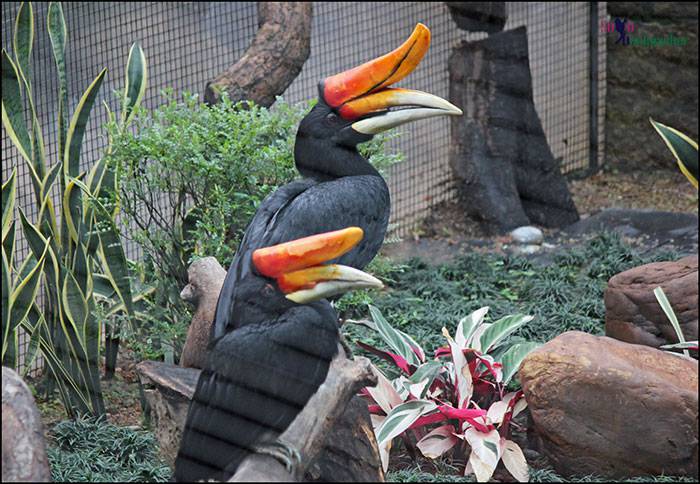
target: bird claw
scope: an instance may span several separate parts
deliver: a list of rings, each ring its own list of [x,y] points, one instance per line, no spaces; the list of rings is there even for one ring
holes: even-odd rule
[[[285,469],[291,474],[294,475],[296,470],[301,462],[301,453],[293,446],[280,440],[275,440],[275,441],[263,444],[254,449],[256,453],[270,456],[274,458],[284,465]]]

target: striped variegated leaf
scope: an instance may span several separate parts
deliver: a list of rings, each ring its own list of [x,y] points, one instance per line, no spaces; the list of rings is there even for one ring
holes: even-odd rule
[[[78,177],[80,168],[80,155],[83,138],[87,125],[88,120],[95,102],[107,69],[105,67],[98,75],[89,86],[83,94],[70,121],[66,135],[66,144],[63,156],[64,176],[67,178],[74,177]]]
[[[471,448],[471,452],[469,462],[471,470],[475,475],[478,482],[486,482],[490,480],[497,466],[501,456],[500,445],[500,435],[495,429],[487,433],[480,432],[473,428],[469,428],[465,431],[464,436]]]
[[[490,307],[482,307],[469,315],[461,319],[458,324],[455,336],[455,341],[460,348],[465,349],[470,348],[471,340],[474,333],[483,322],[486,315]]]
[[[31,141],[24,116],[24,105],[21,93],[20,85],[21,81],[19,71],[7,52],[3,48],[1,57],[2,81],[2,122],[10,139],[18,150],[21,156],[27,161],[29,165],[32,165],[32,148]]]
[[[511,440],[501,439],[501,458],[506,468],[515,479],[519,482],[529,482],[529,475],[527,462],[523,452],[517,444]]]
[[[368,306],[378,332],[387,345],[396,353],[403,357],[409,364],[416,366],[420,365],[421,361],[414,347],[420,348],[415,341],[404,333],[393,328],[386,320],[378,309],[371,305]],[[422,348],[417,352],[422,354]]]
[[[137,42],[132,45],[130,49],[126,67],[126,79],[124,103],[121,115],[121,126],[126,127],[133,117],[135,108],[140,104],[144,96],[147,84],[147,65],[145,55],[139,43]]]
[[[486,353],[502,342],[507,337],[522,326],[533,319],[533,316],[520,314],[516,314],[506,316],[491,324],[483,333],[480,338],[482,352]]]
[[[426,458],[435,459],[454,447],[460,441],[454,434],[454,429],[452,425],[444,425],[433,430],[426,435],[417,443],[417,447]]]
[[[505,352],[501,358],[503,377],[502,384],[506,386],[518,371],[523,360],[528,354],[541,346],[541,344],[536,342],[526,342],[522,343],[517,343],[512,346]]]
[[[682,172],[696,189],[698,188],[698,147],[697,143],[681,132],[675,129],[655,121],[650,118],[650,122],[661,137],[674,156]]]
[[[372,398],[381,408],[386,414],[389,414],[393,408],[401,404],[403,400],[387,378],[382,374],[380,370],[370,363],[373,372],[377,378],[377,385],[373,387],[366,387],[367,391]]]
[[[56,2],[51,2],[48,7],[47,20],[47,28],[52,46],[52,50],[56,67],[59,84],[58,107],[58,152],[62,158],[66,145],[66,125],[68,117],[67,112],[68,107],[67,90],[67,84],[65,58],[65,52],[67,37],[67,30],[61,4]]]
[[[437,409],[437,405],[433,402],[425,400],[411,400],[393,408],[376,432],[377,441],[380,446],[391,440],[405,431],[420,417]]]
[[[4,242],[9,232],[14,219],[14,209],[16,193],[16,168],[13,168],[12,173],[5,183],[2,184],[1,194],[2,198],[2,241]]]
[[[447,339],[450,347],[453,365],[452,378],[457,390],[458,398],[458,408],[466,408],[468,405],[473,393],[473,383],[471,374],[468,363],[461,349],[451,337],[446,329],[447,328],[443,328],[443,334]]]
[[[13,48],[18,69],[21,75],[26,79],[31,79],[30,63],[33,46],[34,36],[34,19],[33,10],[31,2],[21,2],[15,21],[15,26],[13,38]]]
[[[443,365],[438,361],[433,360],[425,363],[418,367],[409,379],[410,384],[409,391],[412,394],[417,398],[424,398],[428,390],[433,383],[435,379],[443,370]]]

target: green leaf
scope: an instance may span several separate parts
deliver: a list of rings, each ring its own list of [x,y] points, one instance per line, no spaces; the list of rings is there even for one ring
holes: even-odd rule
[[[147,67],[145,55],[139,43],[138,42],[133,44],[130,50],[127,62],[126,71],[126,83],[124,92],[125,96],[121,116],[121,125],[122,129],[129,124],[134,114],[134,110],[141,102],[144,96],[147,84]]]
[[[26,79],[28,84],[31,77],[30,63],[34,37],[34,19],[33,10],[31,2],[21,2],[15,22],[15,26],[13,40],[13,47],[18,70],[22,76]]]
[[[80,168],[80,154],[83,138],[92,109],[103,80],[108,69],[104,68],[86,90],[81,98],[71,119],[66,136],[66,142],[65,151],[63,155],[64,175],[67,177],[78,177]]]
[[[676,316],[661,286],[654,289],[654,293],[667,318],[669,319],[680,343],[685,343],[686,341],[683,333]],[[689,356],[689,352],[686,350],[682,351],[685,356]]]
[[[10,333],[10,291],[12,290],[10,269],[4,248],[3,247],[2,254],[2,328],[3,340],[2,347],[5,349],[8,343],[6,341]]]
[[[651,123],[671,151],[683,173],[697,190],[698,186],[698,147],[697,143],[681,132],[665,125],[657,122],[650,118]]]
[[[416,385],[420,384],[423,385],[418,398],[424,398],[426,394],[436,377],[441,373],[443,366],[439,361],[431,360],[419,366],[411,376],[410,375],[409,381],[412,385]]]
[[[10,226],[12,225],[14,217],[14,209],[16,193],[16,186],[15,182],[16,178],[16,168],[13,168],[12,172],[9,178],[2,186],[1,192],[2,200],[2,241],[4,242],[10,230]]]
[[[65,61],[65,49],[67,38],[67,31],[61,3],[51,2],[48,7],[47,20],[47,28],[51,42],[59,83],[58,110],[58,152],[62,156],[66,145],[67,99],[67,85]]]
[[[533,316],[518,314],[505,316],[492,324],[492,325],[485,330],[480,339],[482,352],[486,353],[491,349],[499,344],[508,336],[525,324],[533,319]]]
[[[507,385],[519,369],[522,362],[529,353],[541,346],[541,343],[531,342],[527,342],[523,343],[517,343],[510,347],[503,355],[500,360],[502,364],[502,385]]]
[[[32,149],[31,142],[24,117],[24,106],[21,94],[20,85],[20,76],[15,64],[10,58],[7,52],[3,48],[1,61],[2,77],[2,121],[9,137],[24,159],[31,165],[32,161],[31,155]]]
[[[433,402],[426,400],[411,400],[393,408],[376,432],[376,438],[379,446],[383,445],[406,430],[419,418],[424,415],[437,409],[437,405]]]

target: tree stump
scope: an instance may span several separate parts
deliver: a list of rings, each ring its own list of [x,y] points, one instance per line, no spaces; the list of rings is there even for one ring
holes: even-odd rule
[[[246,53],[234,64],[206,85],[204,99],[207,104],[216,104],[219,100],[224,90],[232,101],[250,100],[261,106],[270,107],[275,101],[277,96],[282,94],[298,75],[310,53],[312,13],[312,2],[258,2],[259,29]]]
[[[507,19],[506,6],[505,2],[445,2],[453,19],[459,28],[471,32],[482,32],[493,33],[502,31]]]
[[[31,392],[29,388],[15,371],[3,366],[2,371],[2,481],[48,482],[52,479],[47,457],[42,421]]]
[[[449,100],[464,110],[464,116],[451,118],[451,136],[450,164],[458,182],[458,192],[468,214],[484,221],[489,229],[500,231],[506,231],[520,226],[534,224],[550,227],[562,227],[578,221],[578,214],[559,166],[548,145],[533,99],[526,27],[520,27],[473,42],[463,42],[454,49],[449,59],[450,88]]]
[[[211,331],[219,295],[225,279],[226,272],[214,257],[206,257],[195,261],[188,267],[188,284],[181,290],[180,297],[195,306],[195,312],[192,318],[180,359],[180,367],[203,368],[207,357]]]

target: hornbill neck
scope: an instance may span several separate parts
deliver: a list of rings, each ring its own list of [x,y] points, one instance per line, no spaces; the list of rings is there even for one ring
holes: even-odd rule
[[[300,131],[297,135],[294,152],[296,167],[302,176],[321,181],[326,181],[348,176],[371,175],[381,177],[378,171],[359,153],[355,147],[335,143],[332,139],[322,139],[307,136]]]

